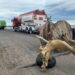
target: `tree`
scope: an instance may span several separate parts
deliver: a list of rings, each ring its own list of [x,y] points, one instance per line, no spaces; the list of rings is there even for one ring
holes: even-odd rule
[[[52,16],[51,16],[47,18],[47,20],[48,22],[52,22]]]

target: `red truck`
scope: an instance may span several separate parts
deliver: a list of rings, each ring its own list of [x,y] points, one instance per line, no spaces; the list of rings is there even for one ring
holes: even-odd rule
[[[31,33],[36,31],[37,29],[45,24],[47,20],[47,16],[44,10],[33,10],[35,11],[31,11],[20,15],[12,19],[13,27],[14,31],[23,31]],[[31,29],[31,30],[30,31],[30,29]]]

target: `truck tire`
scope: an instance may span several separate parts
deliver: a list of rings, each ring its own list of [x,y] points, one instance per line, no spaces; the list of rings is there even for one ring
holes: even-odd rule
[[[20,32],[19,27],[15,27],[13,28],[15,32],[19,32],[19,30]]]
[[[32,34],[32,30],[29,30],[29,34]]]
[[[0,30],[4,30],[5,27],[3,25],[1,28],[0,26]]]
[[[45,68],[51,68],[55,67],[56,64],[56,60],[53,56],[52,59],[48,61],[48,66]],[[36,57],[36,62],[39,67],[41,67],[43,63],[42,61],[42,57],[41,54],[38,54],[37,59]]]
[[[32,27],[30,27],[28,32],[30,33],[28,34],[32,34]]]

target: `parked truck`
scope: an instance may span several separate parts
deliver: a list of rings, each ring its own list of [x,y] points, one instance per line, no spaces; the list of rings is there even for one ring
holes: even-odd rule
[[[4,29],[6,26],[6,21],[4,20],[0,20],[0,29]]]
[[[43,26],[46,22],[47,20],[47,16],[44,10],[33,10],[35,11],[31,11],[20,15],[12,19],[13,27],[14,31],[23,31],[31,33],[33,32],[37,32],[39,27]]]

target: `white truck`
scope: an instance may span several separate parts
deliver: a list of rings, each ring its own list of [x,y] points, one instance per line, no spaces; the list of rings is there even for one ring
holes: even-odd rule
[[[33,11],[19,15],[20,16],[16,17],[12,20],[13,24],[13,29],[16,31],[23,31],[31,33],[36,32],[36,29],[37,31],[39,27],[44,25],[45,24],[47,20],[47,16],[44,10],[35,10]]]

